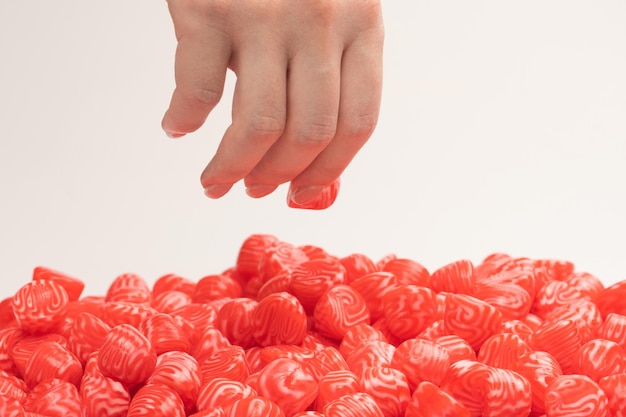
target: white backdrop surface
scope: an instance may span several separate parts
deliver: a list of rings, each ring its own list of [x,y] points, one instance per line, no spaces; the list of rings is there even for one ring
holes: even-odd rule
[[[284,186],[267,199],[251,200],[240,185],[219,201],[205,199],[198,178],[230,120],[230,100],[235,79],[229,75],[225,97],[200,131],[180,140],[167,139],[159,125],[173,86],[174,36],[165,1],[146,0],[92,2],[69,0],[52,1],[0,1],[0,299],[10,295],[29,279],[35,265],[47,265],[87,281],[86,294],[101,294],[119,273],[136,272],[151,281],[170,271],[195,279],[233,266],[240,244],[251,233],[269,233],[296,244],[316,244],[339,256],[359,251],[376,259],[391,252],[420,261],[431,271],[461,257],[477,262],[494,251],[517,256],[567,259],[609,284],[626,278],[626,5],[624,1],[384,1],[386,36],[384,95],[380,121],[375,134],[342,177],[342,190],[334,207],[322,212],[299,211],[286,207]]]

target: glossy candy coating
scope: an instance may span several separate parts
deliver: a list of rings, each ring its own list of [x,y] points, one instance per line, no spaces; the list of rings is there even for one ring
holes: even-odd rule
[[[42,279],[40,280],[34,280],[21,287],[12,298],[12,305],[14,314],[17,321],[23,330],[30,333],[43,333],[54,331],[62,322],[66,315],[69,302],[69,297],[64,287],[55,281]]]
[[[349,286],[344,284],[339,284],[324,292],[316,304],[313,314],[313,318],[316,330],[322,335],[332,339],[339,340],[343,337],[349,328],[358,324],[364,323],[369,324],[370,318],[366,303],[364,299],[356,290]]]
[[[608,399],[606,395],[599,385],[588,377],[584,375],[563,375],[554,379],[546,389],[545,400],[545,407],[546,415],[552,417],[607,417],[609,412]]]
[[[306,334],[307,324],[307,318],[304,309],[296,297],[285,292],[271,294],[260,301],[254,311],[252,318],[253,337],[258,344],[265,346],[280,344],[298,344],[302,342]],[[282,319],[276,320],[277,316]]]
[[[106,337],[99,351],[98,360],[98,365],[103,375],[114,379],[129,385],[139,384],[146,381],[155,369],[157,359],[157,355],[149,340],[135,328],[127,324],[123,324],[113,328]]]

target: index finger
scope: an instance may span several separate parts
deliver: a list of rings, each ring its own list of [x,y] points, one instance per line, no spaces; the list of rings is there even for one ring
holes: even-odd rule
[[[175,59],[175,76],[176,86],[171,99],[170,104],[162,120],[162,127],[171,137],[177,137],[196,130],[202,126],[208,115],[220,100],[223,92],[226,75],[231,53],[230,41],[223,32],[208,26],[192,27],[181,34],[178,40]]]

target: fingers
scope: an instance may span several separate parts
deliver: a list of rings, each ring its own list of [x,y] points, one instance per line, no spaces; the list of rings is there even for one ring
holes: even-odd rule
[[[217,198],[226,193],[234,183],[245,177],[259,162],[284,131],[286,120],[286,78],[287,58],[286,53],[279,48],[268,48],[264,46],[273,42],[262,42],[263,36],[257,37],[258,43],[250,43],[244,46],[236,57],[237,79],[233,101],[233,111],[232,124],[227,130],[214,156],[201,175],[201,182],[208,197]],[[264,193],[273,192],[271,188]]]
[[[230,41],[218,31],[204,27],[200,29],[186,31],[180,36],[176,51],[175,64],[175,76],[176,86],[171,99],[169,107],[162,120],[162,127],[167,134],[172,137],[180,137],[201,127],[210,112],[220,100],[223,91],[227,69],[230,58]]]
[[[227,69],[232,69],[237,75],[232,112],[232,123],[225,133],[214,156],[201,175],[201,182],[208,197],[217,198],[225,194],[235,182],[244,179],[247,193],[254,198],[270,194],[280,184],[290,181],[290,206],[299,207],[321,195],[326,196],[312,206],[319,207],[332,203],[338,189],[337,179],[358,151],[370,137],[378,119],[382,78],[382,23],[379,0],[346,0],[339,2],[307,2],[302,6],[286,0],[260,4],[256,2],[209,2],[197,0],[168,0],[179,44],[176,53],[176,87],[162,122],[163,129],[171,136],[177,137],[198,129],[221,98]]]
[[[305,204],[319,195],[335,180],[339,177],[357,153],[370,137],[374,130],[378,120],[382,90],[382,58],[383,36],[382,32],[354,41],[344,52],[341,70],[341,97],[339,107],[337,129],[333,139],[305,169],[291,181],[288,199],[297,205]]]
[[[328,44],[295,56],[290,63],[287,85],[287,110],[288,118],[285,131],[254,168],[245,178],[248,194],[254,197],[261,197],[267,194],[280,184],[290,181],[304,170],[335,137],[339,107],[341,56],[341,46],[330,42]]]

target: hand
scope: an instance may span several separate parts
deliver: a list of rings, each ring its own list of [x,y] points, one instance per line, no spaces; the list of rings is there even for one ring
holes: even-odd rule
[[[248,195],[257,198],[270,194],[282,183],[291,182],[287,200],[300,208],[322,194],[333,184],[371,135],[377,123],[381,98],[382,76],[382,55],[384,32],[379,0],[167,0],[178,43],[175,62],[176,88],[162,122],[163,129],[172,137],[180,137],[201,127],[222,96],[227,69],[231,69],[237,77],[233,100],[232,123],[226,131],[215,154],[201,175],[201,182],[208,197],[219,198],[228,192],[233,184],[243,179]]]

